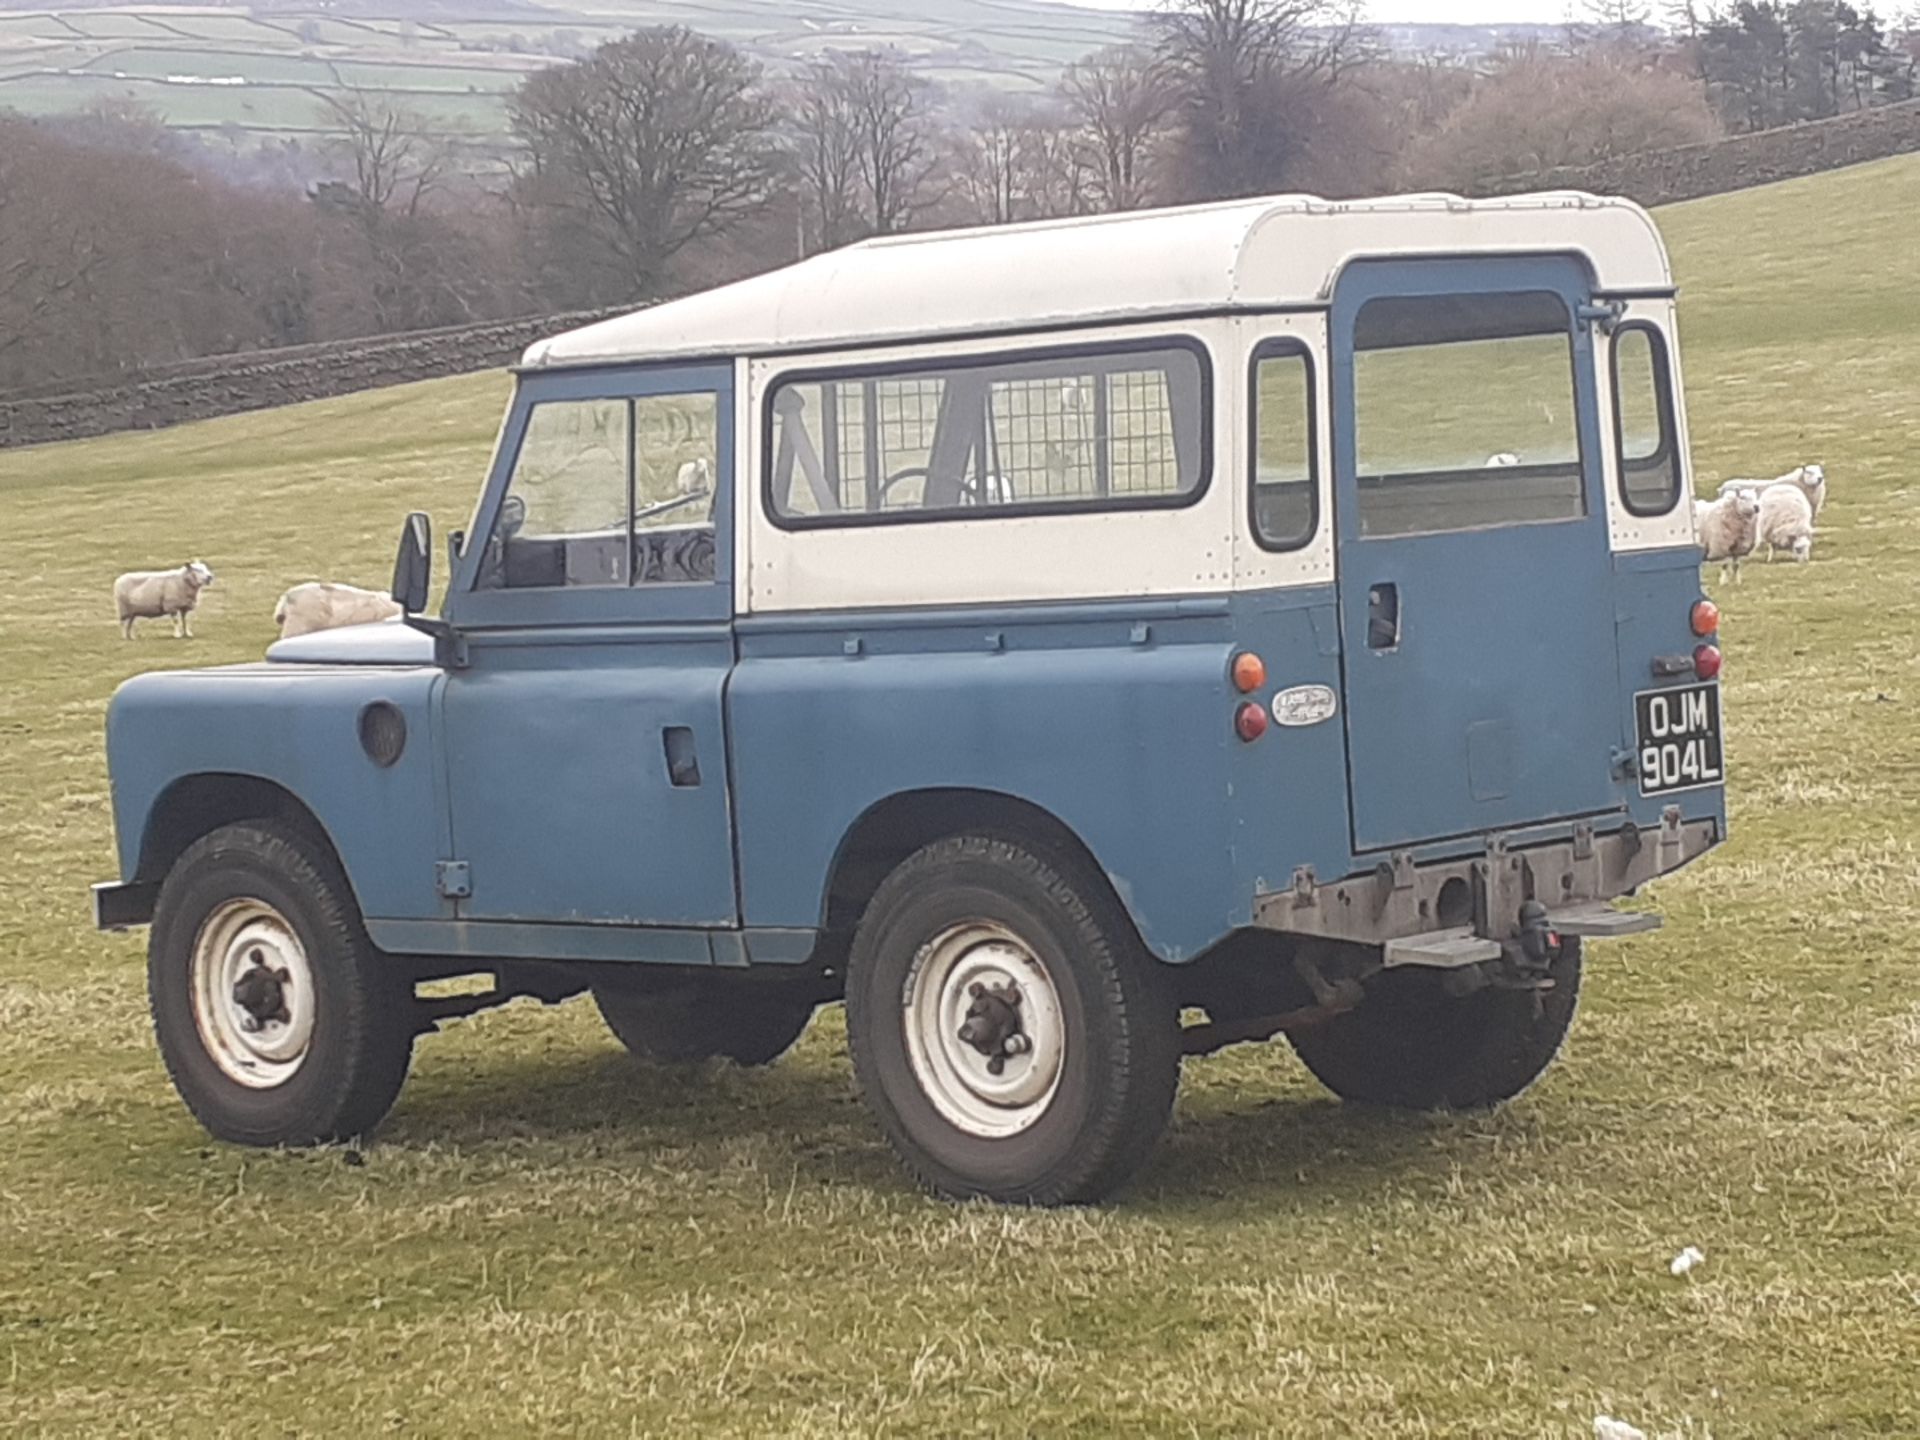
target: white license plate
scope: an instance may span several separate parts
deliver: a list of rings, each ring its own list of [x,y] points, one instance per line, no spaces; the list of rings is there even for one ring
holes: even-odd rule
[[[1638,692],[1635,697],[1637,767],[1640,793],[1645,797],[1724,783],[1724,769],[1719,684],[1709,682],[1678,687]]]

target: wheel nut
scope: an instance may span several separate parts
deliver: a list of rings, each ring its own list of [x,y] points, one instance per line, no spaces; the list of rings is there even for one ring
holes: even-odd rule
[[[1007,1037],[1003,1044],[1003,1053],[1008,1056],[1016,1056],[1028,1053],[1031,1048],[1031,1042],[1025,1034],[1015,1033]]]

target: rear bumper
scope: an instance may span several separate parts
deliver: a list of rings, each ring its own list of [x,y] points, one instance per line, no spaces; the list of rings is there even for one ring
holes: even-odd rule
[[[91,886],[92,907],[95,927],[100,930],[121,930],[151,922],[158,886],[153,882],[138,882],[129,884],[102,882]]]
[[[1716,819],[1683,820],[1677,809],[1668,809],[1658,828],[1642,830],[1632,825],[1598,836],[1590,823],[1576,824],[1568,839],[1511,847],[1503,835],[1488,836],[1481,854],[1418,864],[1408,852],[1396,852],[1370,872],[1331,883],[1319,883],[1308,866],[1296,871],[1290,888],[1256,896],[1254,915],[1258,927],[1300,935],[1374,945],[1451,930],[1501,942],[1518,932],[1520,905],[1535,898],[1551,913],[1590,914],[1594,905],[1631,892],[1643,884],[1690,862],[1719,842],[1722,828]]]

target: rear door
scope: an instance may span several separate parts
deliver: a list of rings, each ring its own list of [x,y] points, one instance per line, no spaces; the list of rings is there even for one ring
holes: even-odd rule
[[[1620,739],[1606,513],[1585,266],[1571,257],[1358,262],[1342,272],[1331,314],[1339,591],[1354,846],[1363,851],[1611,809],[1619,802],[1611,765]]]

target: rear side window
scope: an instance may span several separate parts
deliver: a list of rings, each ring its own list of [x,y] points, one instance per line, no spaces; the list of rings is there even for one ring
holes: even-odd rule
[[[1623,504],[1635,515],[1665,514],[1678,502],[1681,486],[1670,363],[1663,337],[1654,326],[1644,323],[1627,323],[1615,332],[1612,345],[1612,373],[1615,413],[1614,422]]]
[[[1179,505],[1197,497],[1209,474],[1208,375],[1198,346],[1167,344],[958,361],[939,366],[817,373],[783,379],[771,389],[767,406],[768,505],[775,520],[790,525],[828,525],[1041,512],[1051,509]]]
[[[1265,342],[1255,351],[1252,386],[1253,444],[1252,510],[1255,535],[1262,546],[1272,551],[1302,547],[1313,535],[1317,519],[1313,376],[1307,351],[1291,341]]]
[[[1551,291],[1504,294],[1379,298],[1364,304],[1355,322],[1354,433],[1360,534],[1369,538],[1579,518],[1585,510],[1572,346],[1572,318],[1563,300]]]

